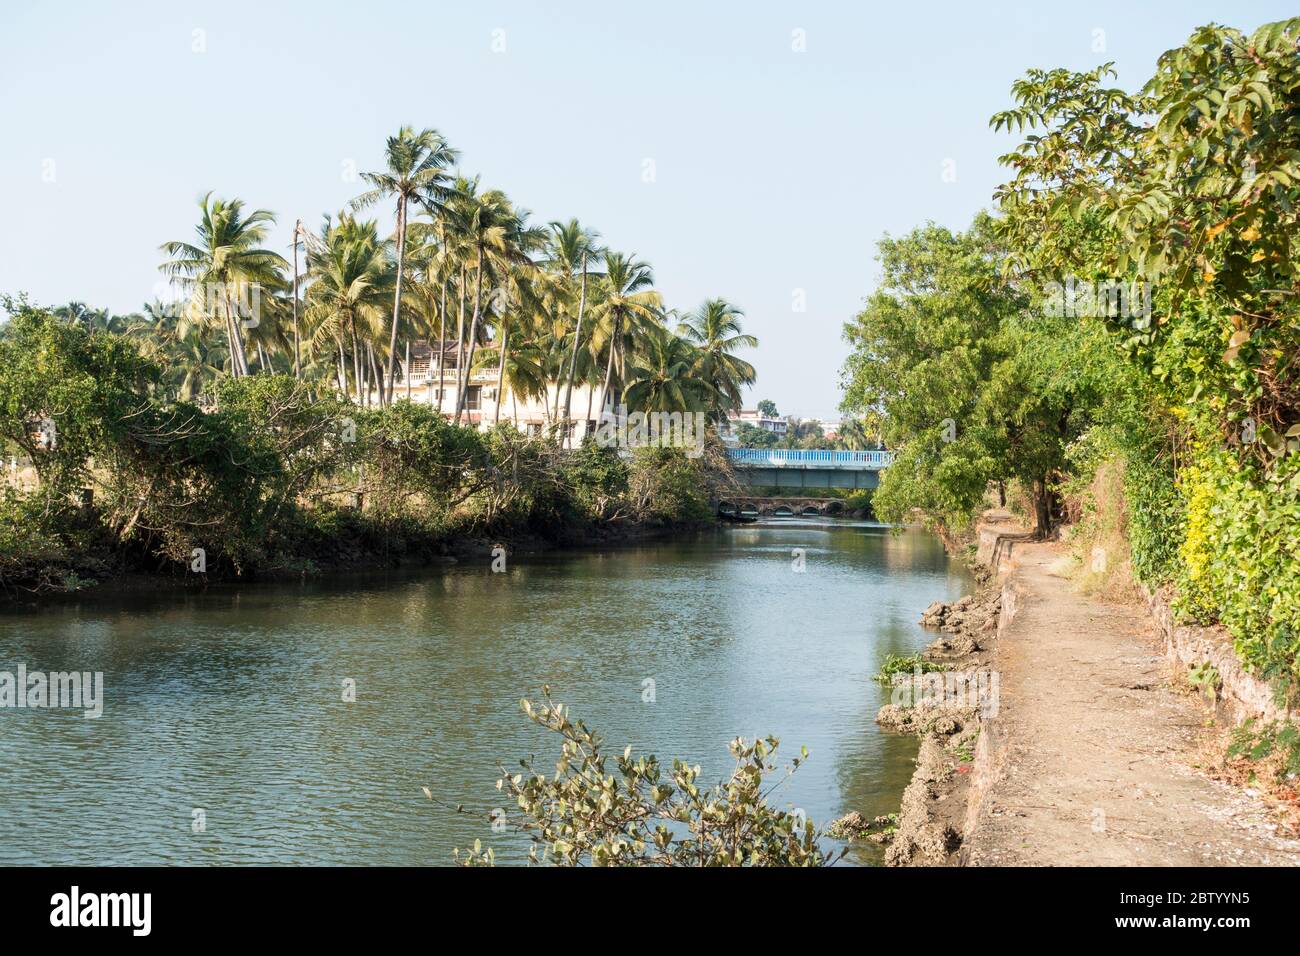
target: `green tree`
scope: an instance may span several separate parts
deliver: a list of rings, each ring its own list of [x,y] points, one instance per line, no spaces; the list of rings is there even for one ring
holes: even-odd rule
[[[343,376],[343,387],[346,392],[346,366],[342,356],[350,353],[356,402],[364,405],[369,393],[363,367],[365,352],[363,347],[372,342],[382,324],[385,305],[396,281],[396,270],[387,244],[380,241],[375,221],[359,221],[349,215],[341,214],[336,222],[326,218],[321,230],[322,242],[309,246],[307,258],[309,284],[306,292],[304,314],[309,331],[309,343],[314,351],[323,350],[327,344],[333,344]]]
[[[751,364],[737,357],[735,351],[744,348],[757,348],[758,338],[742,332],[741,323],[743,312],[722,298],[709,299],[686,317],[678,332],[697,349],[693,372],[696,378],[708,384],[716,398],[710,410],[715,420],[723,420],[728,411],[741,409],[741,388],[754,383],[757,373]]]
[[[1087,425],[1098,385],[1090,369],[1077,370],[1072,362],[1079,346],[1073,323],[1030,312],[1030,299],[999,273],[1005,254],[986,215],[979,216],[969,231],[955,234],[934,225],[879,243],[884,279],[863,310],[844,332],[853,349],[844,369],[844,411],[855,415],[880,410],[884,443],[897,452],[893,465],[883,475],[873,506],[884,521],[903,522],[917,509],[943,527],[961,528],[975,515],[989,481],[1016,477],[1032,490],[1037,533],[1051,530],[1054,483],[1068,444]]]
[[[697,411],[717,406],[717,394],[710,381],[700,376],[703,365],[696,349],[689,342],[660,327],[651,327],[645,331],[638,344],[638,351],[625,372],[624,402],[630,410],[646,412],[672,412]]]
[[[419,203],[434,217],[440,215],[449,192],[450,175],[447,170],[456,163],[457,153],[436,130],[424,129],[417,133],[412,127],[403,126],[395,136],[388,138],[385,152],[386,170],[363,173],[361,178],[373,188],[353,201],[353,209],[359,209],[391,196],[396,201],[396,271],[393,295],[393,305],[385,372],[385,384],[381,388],[381,396],[392,395],[404,273],[409,205],[413,202]]]
[[[632,256],[606,250],[604,257],[603,295],[594,313],[596,322],[592,346],[597,354],[606,353],[606,365],[600,401],[601,410],[609,402],[617,372],[620,382],[628,358],[650,326],[661,326],[663,303],[660,294],[653,289],[654,278],[650,266]]]
[[[747,422],[740,422],[737,427],[737,437],[741,447],[750,448],[756,448],[773,447],[777,445],[778,439],[775,433],[753,425]]]
[[[547,265],[562,275],[571,283],[574,277],[578,276],[578,291],[574,330],[565,384],[562,421],[566,429],[571,419],[571,400],[582,340],[583,322],[587,304],[589,278],[593,276],[589,262],[603,253],[599,245],[599,233],[581,226],[576,218],[567,222],[552,222]]]
[[[163,244],[160,249],[171,258],[159,268],[167,275],[181,278],[191,293],[188,309],[192,320],[204,327],[218,322],[224,326],[233,377],[248,374],[248,365],[240,325],[261,321],[248,313],[251,303],[266,291],[285,285],[284,272],[288,265],[282,256],[263,247],[269,227],[275,222],[274,214],[261,208],[245,215],[243,201],[214,198],[210,191],[200,199],[201,218],[195,229],[197,242],[170,241]]]

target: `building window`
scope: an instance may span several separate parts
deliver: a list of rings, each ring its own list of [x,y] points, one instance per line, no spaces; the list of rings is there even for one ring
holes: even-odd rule
[[[481,400],[482,386],[471,386],[467,389],[466,402],[465,406],[467,410],[479,410],[481,407]]]
[[[422,381],[427,380],[430,376],[430,359],[428,355],[413,357],[410,364],[408,378],[413,381]]]

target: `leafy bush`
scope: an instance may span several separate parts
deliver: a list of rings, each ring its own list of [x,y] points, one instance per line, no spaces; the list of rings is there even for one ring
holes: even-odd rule
[[[1300,686],[1300,454],[1300,219],[1300,127],[1294,121],[1300,77],[1300,17],[1263,25],[1251,34],[1214,24],[1198,28],[1184,44],[1161,55],[1154,76],[1134,95],[1106,84],[1115,74],[1109,63],[1085,73],[1034,69],[1012,87],[1016,105],[992,118],[992,126],[1029,134],[1001,160],[1013,173],[998,193],[998,235],[1011,252],[1011,274],[1023,284],[1116,278],[1155,287],[1148,308],[1106,311],[1078,325],[1104,327],[1137,381],[1124,380],[1100,413],[1112,452],[1124,460],[1134,573],[1147,584],[1176,583],[1181,609],[1201,620],[1223,622],[1245,664],[1292,695]]]
[[[1265,475],[1258,466],[1222,450],[1208,453],[1181,474],[1188,506],[1186,535],[1181,550],[1183,565],[1178,577],[1180,608],[1203,620],[1219,620],[1231,631],[1237,652],[1251,670],[1292,690],[1300,684],[1300,527],[1300,456],[1290,455]]]
[[[1234,731],[1226,754],[1230,758],[1242,758],[1252,761],[1272,761],[1275,766],[1275,782],[1281,782],[1288,777],[1300,777],[1300,728],[1293,724],[1280,722],[1266,723],[1250,718]]]
[[[702,460],[689,458],[678,449],[645,447],[634,450],[628,481],[631,512],[637,520],[649,523],[695,523],[708,520],[712,514],[709,507],[710,491]]]
[[[628,490],[629,484],[629,468],[613,448],[600,448],[593,439],[587,437],[579,449],[564,461],[564,474],[576,511],[589,520],[604,520],[614,517]]]
[[[517,814],[494,818],[529,836],[532,862],[571,866],[821,866],[832,862],[820,848],[821,833],[799,812],[777,809],[768,802],[774,785],[765,778],[778,769],[773,759],[780,742],[774,737],[748,742],[736,738],[729,747],[737,765],[729,780],[710,788],[699,785],[700,768],[675,759],[667,775],[654,755],[634,758],[630,747],[611,759],[604,750],[603,740],[551,699],[545,687],[542,705],[523,700],[520,705],[531,720],[561,737],[561,754],[552,777],[535,770],[532,759],[521,760],[522,774],[503,770],[497,787],[519,809]],[[456,851],[457,862],[468,866],[493,864],[493,852],[477,842],[470,851]],[[787,779],[807,757],[806,749],[788,767]]]

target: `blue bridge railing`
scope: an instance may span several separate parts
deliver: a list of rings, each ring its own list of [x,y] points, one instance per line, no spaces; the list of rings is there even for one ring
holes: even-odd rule
[[[726,451],[728,455],[738,466],[825,468],[841,468],[861,470],[878,470],[888,466],[893,461],[893,453],[888,451],[859,451],[803,449],[733,448]]]

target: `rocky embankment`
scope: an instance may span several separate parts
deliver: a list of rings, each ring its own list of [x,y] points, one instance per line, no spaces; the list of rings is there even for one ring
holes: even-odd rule
[[[895,675],[890,703],[882,708],[875,719],[884,728],[917,735],[921,742],[913,777],[903,795],[895,829],[891,832],[885,857],[886,865],[952,865],[961,846],[970,774],[980,731],[981,713],[990,706],[989,691],[996,695],[996,679],[990,667],[1001,604],[1000,590],[983,574],[980,590],[951,603],[936,602],[927,608],[919,623],[939,632],[911,673]]]

